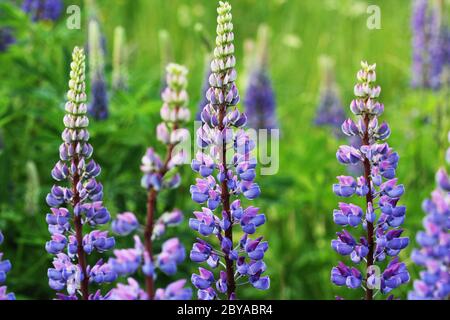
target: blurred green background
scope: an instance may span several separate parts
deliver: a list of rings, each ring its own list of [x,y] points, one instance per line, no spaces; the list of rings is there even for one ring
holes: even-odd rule
[[[406,234],[413,239],[424,215],[420,204],[434,188],[434,173],[443,163],[449,112],[448,97],[441,93],[413,90],[409,86],[411,61],[410,0],[370,1],[380,6],[382,14],[382,30],[369,30],[366,26],[368,2],[354,0],[264,0],[232,0],[236,42],[238,72],[243,84],[248,71],[244,67],[244,41],[255,38],[259,24],[266,23],[271,29],[269,68],[277,98],[277,111],[281,128],[280,169],[277,175],[258,177],[263,195],[254,203],[266,213],[269,222],[259,231],[271,243],[266,259],[272,287],[266,293],[243,287],[237,296],[252,299],[334,299],[335,295],[353,298],[361,297],[363,292],[337,288],[330,283],[330,269],[341,259],[330,247],[330,242],[338,228],[332,222],[332,212],[339,200],[330,190],[336,176],[346,173],[346,168],[336,163],[335,152],[342,141],[336,139],[330,129],[313,126],[321,80],[318,63],[319,55],[328,55],[335,60],[336,77],[345,107],[350,104],[360,59],[376,64],[386,111],[382,118],[389,122],[393,133],[389,142],[401,156],[397,178],[407,187],[401,202],[407,206]],[[0,226],[6,238],[1,250],[14,264],[7,281],[8,288],[22,299],[46,299],[55,297],[47,284],[46,272],[52,260],[43,247],[49,236],[44,215],[49,211],[44,199],[53,184],[49,173],[57,161],[71,50],[76,45],[86,45],[86,12],[83,1],[72,0],[65,3],[79,5],[82,10],[82,29],[67,30],[65,14],[55,23],[34,23],[18,9],[0,10],[0,26],[13,26],[18,42],[0,56]],[[145,191],[140,186],[140,160],[148,146],[163,147],[156,141],[155,129],[159,119],[161,76],[159,33],[163,28],[169,32],[176,62],[186,65],[189,69],[190,108],[194,115],[200,98],[204,72],[206,51],[195,29],[196,23],[202,23],[213,44],[215,31],[216,0],[97,0],[99,18],[106,41],[106,68],[108,84],[111,80],[113,31],[119,24],[125,28],[131,52],[129,62],[129,93],[110,94],[110,118],[103,122],[91,121],[90,129],[95,159],[102,167],[100,179],[104,186],[106,205],[113,215],[125,211],[132,211],[142,218],[145,212]],[[198,206],[191,201],[188,189],[195,177],[188,165],[183,171],[183,184],[177,191],[162,193],[158,212],[170,207],[173,202],[184,211],[187,220]],[[189,250],[195,236],[185,224],[170,233],[179,235]],[[415,240],[400,256],[410,267],[412,278],[416,278],[419,270],[410,262],[409,253],[415,245]],[[187,261],[176,276],[189,278],[197,266]],[[396,296],[405,298],[410,285],[395,291]],[[117,248],[130,245],[129,240],[119,238]],[[160,283],[169,281],[161,276]],[[10,5],[18,1],[6,0]]]

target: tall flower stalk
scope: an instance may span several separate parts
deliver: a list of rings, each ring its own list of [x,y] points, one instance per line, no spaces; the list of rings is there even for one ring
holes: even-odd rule
[[[49,284],[52,289],[59,291],[66,289],[69,296],[59,295],[60,299],[77,299],[79,294],[83,300],[103,298],[99,292],[92,294],[91,285],[114,282],[116,276],[112,269],[100,259],[93,267],[88,264],[88,255],[96,251],[102,253],[113,248],[115,243],[114,238],[108,236],[108,231],[102,231],[96,228],[108,223],[111,216],[102,203],[103,193],[103,187],[96,179],[101,170],[99,165],[92,160],[93,148],[88,142],[89,138],[86,100],[85,87],[85,56],[83,50],[75,47],[72,58],[69,86],[65,108],[66,112],[64,119],[65,128],[62,134],[63,142],[60,147],[60,160],[52,171],[52,177],[61,185],[55,185],[51,190],[46,199],[51,211],[46,217],[52,239],[46,243],[46,250],[55,256],[53,263],[53,268],[48,269]]]
[[[104,64],[104,50],[102,42],[102,37],[99,23],[96,18],[91,18],[89,22],[89,32],[88,36],[89,40],[89,68],[91,84],[91,90],[92,100],[88,107],[88,114],[96,120],[104,120],[108,118],[109,114],[108,105],[109,105],[106,80],[105,81]]]
[[[414,290],[407,295],[410,300],[448,300],[450,297],[450,239],[449,231],[450,211],[450,177],[444,168],[441,168],[436,175],[437,188],[432,193],[431,198],[424,201],[422,207],[426,215],[423,221],[424,231],[417,232],[416,240],[421,248],[413,250],[411,258],[418,266],[425,268],[420,274],[420,279],[414,281]],[[447,151],[447,163],[450,163],[450,147]],[[448,137],[450,143],[450,131]]]
[[[163,243],[161,253],[156,254],[154,248],[154,241],[162,237],[168,227],[178,225],[183,219],[182,213],[178,208],[157,217],[157,201],[159,193],[164,189],[178,188],[181,180],[176,168],[185,162],[185,155],[183,150],[177,150],[177,146],[188,138],[188,131],[181,126],[189,120],[190,114],[187,108],[188,98],[186,89],[187,85],[187,68],[176,64],[168,64],[166,82],[168,86],[162,93],[162,98],[164,102],[161,112],[163,122],[157,126],[157,139],[166,146],[166,155],[164,161],[155,152],[153,148],[149,148],[143,158],[141,168],[143,172],[142,185],[147,191],[147,213],[144,228],[144,238],[143,245],[139,236],[135,235],[135,248],[115,251],[115,258],[110,260],[110,265],[120,275],[131,275],[141,268],[145,276],[145,291],[138,289],[139,285],[133,278],[129,278],[128,285],[121,285],[112,291],[113,298],[122,298],[131,292],[134,299],[169,299],[186,300],[191,298],[192,294],[191,289],[184,287],[187,280],[181,279],[171,284],[165,289],[155,289],[156,267],[167,275],[172,277],[177,271],[177,267],[185,258],[185,249],[178,238],[172,238]],[[139,228],[139,223],[134,213],[123,213],[113,223],[113,230],[118,234],[127,235]]]
[[[195,218],[190,219],[189,226],[203,237],[214,237],[220,245],[216,250],[213,244],[205,239],[198,238],[190,253],[191,260],[198,263],[206,262],[213,271],[200,267],[199,274],[193,274],[191,278],[193,284],[198,290],[198,298],[203,300],[216,299],[223,294],[228,299],[234,299],[238,296],[236,290],[239,285],[249,283],[258,289],[267,290],[270,284],[269,277],[261,275],[267,270],[263,258],[268,248],[268,243],[261,237],[252,240],[249,236],[255,234],[257,228],[265,223],[265,215],[259,213],[259,209],[252,206],[244,208],[239,197],[242,195],[251,201],[260,195],[260,188],[254,181],[255,175],[256,159],[250,155],[256,145],[242,129],[246,122],[246,115],[240,113],[236,106],[239,101],[239,95],[235,82],[237,75],[235,68],[233,23],[232,25],[231,5],[227,2],[220,2],[218,9],[216,46],[211,67],[212,73],[209,79],[210,87],[206,95],[209,103],[205,106],[201,116],[204,124],[197,132],[197,144],[201,149],[192,162],[192,169],[201,176],[190,189],[192,198],[195,202],[206,205],[201,210],[194,212]],[[243,235],[239,242],[235,242],[235,228],[240,225]],[[212,272],[219,268],[217,276]],[[217,290],[213,288],[214,282]]]
[[[7,287],[5,286],[1,286],[1,285],[5,283],[7,274],[11,269],[11,262],[8,260],[2,260],[3,254],[4,253],[0,252],[0,300],[15,300],[15,295],[12,293],[7,293]],[[0,230],[0,245],[3,243],[4,239],[3,235]]]
[[[343,133],[351,137],[358,137],[361,141],[361,148],[345,145],[340,147],[337,153],[337,158],[340,163],[347,165],[356,165],[362,163],[364,170],[364,174],[358,177],[348,176],[339,176],[337,184],[333,185],[333,190],[336,195],[347,198],[355,195],[365,199],[365,209],[351,203],[339,203],[339,209],[334,210],[333,215],[334,222],[339,226],[357,228],[362,225],[363,235],[357,240],[350,232],[345,229],[337,233],[338,238],[332,241],[332,248],[342,256],[350,256],[351,261],[358,265],[365,263],[366,266],[363,271],[355,267],[350,267],[341,262],[331,271],[331,281],[338,286],[346,286],[352,289],[363,288],[365,292],[365,300],[372,300],[378,292],[385,294],[409,281],[409,274],[404,263],[399,262],[398,255],[409,243],[409,238],[401,236],[403,231],[400,227],[404,221],[407,207],[397,205],[404,191],[403,185],[398,185],[395,177],[399,156],[385,141],[390,136],[390,127],[385,123],[379,123],[378,118],[384,111],[384,105],[377,101],[381,91],[380,87],[375,84],[376,78],[375,65],[370,65],[365,62],[361,62],[362,69],[357,74],[358,82],[354,88],[354,92],[357,98],[352,101],[350,108],[357,120],[348,119],[343,123],[342,128]],[[380,263],[389,259],[387,267],[381,272]]]

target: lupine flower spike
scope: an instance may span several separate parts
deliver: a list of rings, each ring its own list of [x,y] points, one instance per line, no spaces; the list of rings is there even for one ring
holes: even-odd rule
[[[126,90],[128,87],[127,61],[128,57],[125,30],[122,26],[117,26],[114,31],[114,40],[113,63],[113,89],[117,91]]]
[[[99,292],[93,293],[90,288],[94,284],[110,283],[116,280],[116,275],[108,264],[103,263],[101,259],[93,266],[88,264],[88,255],[95,252],[102,253],[113,248],[115,243],[114,238],[109,236],[107,231],[102,231],[95,228],[109,223],[110,215],[108,211],[102,204],[103,187],[96,179],[101,170],[99,165],[92,160],[93,148],[88,142],[89,138],[85,88],[85,56],[83,50],[77,47],[73,50],[68,95],[68,100],[65,106],[66,114],[64,118],[65,129],[62,134],[63,142],[60,147],[60,160],[52,171],[52,177],[61,184],[52,188],[46,199],[51,211],[46,217],[51,238],[46,244],[46,250],[55,256],[53,263],[53,268],[48,269],[49,284],[51,288],[58,291],[67,290],[68,295],[58,294],[59,299],[78,299],[78,294],[83,299],[103,299]],[[85,233],[88,228],[92,228],[89,233]]]
[[[417,232],[416,240],[420,247],[412,251],[412,260],[419,266],[425,268],[420,274],[420,279],[414,282],[414,291],[410,292],[408,296],[409,300],[448,300],[450,297],[450,236],[449,232],[450,226],[450,177],[443,167],[436,174],[437,187],[433,192],[430,199],[425,200],[422,206],[426,215],[423,221],[425,231]],[[450,163],[450,147],[447,152],[447,163]],[[450,143],[450,131],[448,137]]]
[[[12,293],[7,293],[7,287],[1,285],[5,283],[7,274],[11,269],[11,262],[8,260],[2,260],[3,254],[4,253],[0,252],[0,301],[3,300],[15,300],[15,295]],[[0,230],[0,245],[2,244],[4,239],[3,235]]]
[[[141,170],[143,171],[142,186],[148,190],[147,213],[146,222],[144,228],[144,245],[140,240],[139,236],[135,235],[135,248],[115,251],[115,258],[110,259],[109,263],[118,274],[130,276],[141,268],[145,276],[146,282],[146,291],[140,289],[139,284],[132,278],[128,278],[128,285],[119,284],[112,292],[112,299],[130,297],[137,299],[176,300],[187,300],[191,298],[193,291],[189,288],[185,288],[186,280],[182,279],[171,284],[165,289],[155,289],[156,272],[157,268],[166,275],[173,276],[177,271],[177,267],[185,258],[185,248],[177,238],[170,239],[163,243],[161,253],[155,254],[153,247],[153,242],[162,237],[168,227],[180,224],[183,218],[182,212],[177,209],[163,214],[157,219],[156,214],[156,203],[158,194],[164,189],[172,189],[178,187],[180,183],[180,176],[176,168],[185,162],[185,153],[181,150],[176,150],[177,145],[188,139],[188,131],[181,126],[191,118],[187,108],[188,96],[186,91],[187,83],[187,69],[182,66],[170,63],[167,67],[167,76],[166,80],[168,87],[163,91],[162,96],[164,102],[161,112],[162,122],[157,128],[157,139],[167,146],[167,154],[164,161],[157,155],[153,149],[149,148],[142,160]],[[138,220],[134,214],[129,212],[119,215],[113,223],[113,230],[120,235],[127,235],[139,228]]]
[[[260,188],[254,181],[255,175],[256,159],[250,155],[256,145],[242,129],[246,122],[246,116],[238,111],[236,106],[239,101],[239,95],[235,84],[236,76],[233,39],[234,37],[230,3],[220,2],[218,9],[216,48],[211,66],[212,73],[209,80],[210,88],[207,93],[208,103],[201,114],[204,125],[197,131],[197,143],[203,152],[199,151],[192,163],[192,169],[201,176],[190,189],[192,198],[195,202],[205,205],[201,210],[194,212],[195,218],[190,219],[189,226],[205,239],[198,239],[190,252],[191,260],[198,263],[206,263],[208,268],[200,267],[199,274],[193,274],[191,279],[198,292],[198,298],[203,300],[216,299],[223,295],[228,299],[236,299],[236,289],[239,285],[249,283],[257,289],[266,290],[270,284],[269,277],[263,275],[267,267],[263,261],[268,244],[262,237],[252,238],[257,228],[265,223],[265,215],[259,212],[258,208],[251,206],[244,208],[239,197],[243,196],[251,201],[260,195]],[[235,244],[233,229],[239,226],[243,233],[242,238]],[[208,241],[208,237],[216,238],[219,244],[217,249]]]
[[[320,94],[320,99],[315,120],[315,124],[319,126],[329,126],[335,129],[335,136],[342,136],[341,125],[346,117],[339,94],[337,85],[335,81],[334,66],[334,61],[329,57],[323,56],[319,61],[322,72],[322,86]]]
[[[49,21],[56,21],[60,16],[63,10],[63,5],[64,5],[62,0],[24,0],[22,6],[22,10],[28,14],[29,14],[33,21],[42,21],[40,20]]]
[[[100,30],[100,26],[96,18],[91,18],[89,22],[89,66],[91,85],[91,90],[92,100],[88,107],[88,114],[96,120],[103,120],[107,119],[109,114],[108,107],[108,97],[107,88],[104,71],[104,51],[102,43],[102,38]]]
[[[409,274],[404,263],[399,262],[398,254],[409,244],[409,238],[402,236],[403,230],[399,228],[404,222],[407,207],[398,204],[400,198],[404,192],[404,188],[395,177],[399,156],[385,141],[390,136],[390,127],[385,123],[379,123],[378,117],[384,112],[384,105],[377,101],[381,91],[380,87],[374,84],[376,80],[376,66],[361,62],[362,69],[357,74],[358,82],[354,88],[356,99],[352,101],[350,108],[353,114],[357,117],[356,121],[349,119],[344,122],[342,126],[343,133],[351,137],[356,137],[361,140],[361,148],[345,145],[340,147],[337,153],[337,158],[340,163],[351,166],[362,163],[364,170],[364,175],[359,177],[347,176],[338,176],[338,183],[333,186],[333,190],[336,195],[347,198],[354,196],[363,197],[365,201],[365,209],[351,203],[340,203],[338,209],[334,210],[333,215],[334,222],[340,226],[356,229],[362,226],[365,235],[357,239],[347,229],[337,233],[338,238],[332,241],[332,248],[342,256],[348,256],[355,265],[366,264],[365,268],[350,267],[341,262],[331,270],[331,281],[338,286],[346,286],[352,289],[362,288],[366,291],[365,299],[372,300],[378,292],[385,294],[409,281]],[[381,272],[379,263],[388,260],[388,266]]]
[[[267,26],[263,25],[259,27],[258,36],[258,47],[256,61],[251,67],[244,103],[249,127],[257,130],[261,129],[265,129],[269,130],[278,128],[276,112],[276,104],[274,92],[268,72],[268,44],[269,30]]]

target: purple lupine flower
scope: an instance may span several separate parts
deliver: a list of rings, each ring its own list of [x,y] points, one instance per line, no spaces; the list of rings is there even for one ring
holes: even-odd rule
[[[182,66],[170,63],[167,67],[167,75],[166,82],[168,86],[162,93],[162,98],[164,102],[161,112],[162,122],[157,128],[157,139],[166,145],[167,153],[164,162],[152,147],[148,149],[142,160],[141,170],[144,174],[141,183],[148,192],[147,205],[147,215],[144,230],[144,245],[138,235],[134,236],[135,248],[114,251],[115,257],[110,259],[109,263],[118,275],[132,275],[141,269],[146,278],[145,287],[145,295],[141,294],[141,290],[138,283],[131,277],[128,286],[120,284],[111,292],[114,299],[130,297],[134,299],[171,300],[187,300],[191,298],[193,291],[189,288],[185,288],[185,280],[176,281],[164,289],[155,289],[156,269],[169,276],[175,275],[178,267],[185,259],[185,249],[178,238],[169,239],[162,244],[162,251],[156,255],[153,249],[153,242],[163,236],[168,227],[179,225],[183,219],[183,213],[177,209],[167,212],[156,218],[156,203],[159,192],[165,189],[177,188],[181,180],[177,167],[184,163],[185,154],[183,150],[178,150],[179,144],[188,139],[188,131],[181,125],[189,120],[190,115],[187,106],[188,95],[186,91],[187,83],[187,69]],[[120,214],[113,222],[113,228],[116,233],[126,235],[140,227],[133,213]]]
[[[211,65],[210,88],[206,95],[208,102],[201,114],[203,125],[197,132],[197,143],[202,150],[192,162],[192,169],[201,176],[190,189],[193,201],[206,206],[194,213],[195,218],[190,219],[189,226],[203,237],[216,237],[220,245],[218,249],[204,239],[198,239],[190,253],[191,260],[200,263],[206,262],[213,271],[200,267],[199,274],[192,274],[191,281],[198,290],[198,298],[204,300],[214,299],[224,294],[228,299],[235,299],[237,282],[242,279],[242,284],[249,283],[257,289],[266,290],[270,287],[269,277],[263,275],[266,269],[263,258],[268,248],[267,242],[261,237],[254,239],[250,238],[265,221],[265,215],[259,212],[258,208],[252,207],[244,208],[239,199],[241,195],[250,200],[256,199],[260,192],[260,187],[254,182],[256,163],[256,159],[250,155],[256,145],[241,128],[246,124],[246,116],[238,111],[236,106],[239,101],[239,95],[235,84],[236,76],[233,39],[234,39],[231,9],[229,2],[220,2],[218,9],[216,47]],[[244,233],[238,244],[233,241],[233,226],[240,225]],[[219,271],[214,274],[214,269],[225,268]],[[233,157],[228,153],[234,151]]]
[[[52,268],[48,269],[49,284],[52,289],[59,291],[67,289],[69,299],[77,299],[76,295],[80,292],[83,299],[100,299],[99,294],[90,294],[89,289],[90,283],[109,283],[115,280],[116,274],[100,260],[92,267],[88,264],[87,256],[96,251],[100,253],[114,248],[114,238],[109,236],[106,231],[99,231],[94,228],[108,223],[110,219],[110,215],[107,209],[102,205],[103,187],[95,178],[100,174],[100,166],[90,159],[93,152],[92,146],[88,143],[89,135],[87,128],[89,121],[86,115],[87,110],[85,88],[85,56],[83,50],[75,47],[72,57],[68,96],[68,101],[65,106],[66,114],[64,118],[65,129],[62,134],[63,142],[59,149],[60,159],[52,171],[52,177],[59,182],[67,182],[63,185],[55,185],[45,199],[52,210],[46,217],[52,239],[46,243],[46,248],[48,252],[55,255]],[[89,227],[94,229],[89,234],[82,233]],[[65,299],[63,295],[58,296]]]
[[[139,284],[136,280],[132,278],[128,278],[128,285],[123,284],[119,283],[116,288],[111,290],[110,300],[147,300],[148,297],[145,291],[140,288]]]
[[[444,168],[441,168],[436,175],[437,188],[433,192],[430,199],[425,200],[422,206],[426,214],[423,222],[425,230],[417,233],[416,240],[421,248],[413,250],[411,258],[418,266],[425,268],[420,274],[420,279],[414,281],[414,291],[410,292],[408,296],[409,300],[447,300],[450,296],[450,236],[449,232],[450,226],[450,177]],[[450,156],[450,147],[446,153]],[[446,162],[450,163],[450,157],[448,157]],[[449,143],[450,141],[450,131],[449,133]]]
[[[430,0],[415,0],[413,7],[412,22],[413,41],[412,84],[413,88],[426,88],[439,89],[442,85],[443,81],[448,81],[443,79],[444,71],[449,68],[450,46],[450,28],[445,24],[441,13],[445,10],[440,7],[439,3],[430,4]]]
[[[10,28],[0,28],[0,53],[6,52],[11,45],[15,43],[16,40]]]
[[[167,212],[161,215],[157,220],[154,226],[153,234],[153,238],[156,239],[160,238],[165,232],[167,228],[167,227],[171,227],[179,225],[183,220],[183,214],[181,210],[177,209],[176,209],[171,212]]]
[[[88,107],[88,113],[96,120],[104,120],[108,118],[109,114],[108,107],[109,103],[106,83],[104,71],[104,50],[102,47],[102,39],[99,22],[95,19],[91,19],[89,22],[89,67],[91,83],[91,92],[92,100]]]
[[[136,230],[139,226],[139,223],[136,217],[133,213],[129,212],[127,212],[117,215],[116,219],[112,221],[112,230],[117,234],[123,236],[125,236]]]
[[[36,21],[45,20],[56,21],[60,17],[63,10],[63,0],[24,0],[22,4],[22,10],[30,15],[31,19],[36,22]]]
[[[349,226],[353,228],[363,228],[366,234],[358,239],[346,230],[337,233],[338,238],[332,241],[332,248],[339,254],[343,256],[349,256],[352,262],[359,265],[364,261],[367,265],[365,271],[350,267],[341,262],[331,271],[331,281],[338,286],[346,286],[351,289],[364,288],[367,300],[372,300],[377,290],[384,294],[409,281],[409,274],[404,264],[399,262],[398,255],[409,243],[409,238],[402,236],[403,230],[399,228],[405,220],[406,208],[397,204],[404,191],[403,185],[399,185],[395,175],[398,163],[399,157],[385,141],[391,133],[387,123],[379,123],[378,118],[385,108],[377,99],[381,91],[380,87],[375,85],[376,78],[375,65],[370,65],[365,62],[361,62],[362,69],[357,74],[358,82],[354,89],[357,98],[351,102],[350,110],[357,116],[357,122],[350,119],[343,122],[342,130],[345,135],[361,140],[361,145],[341,146],[336,154],[339,162],[351,166],[362,165],[364,173],[361,177],[343,176],[338,177],[338,183],[333,186],[333,191],[337,196],[349,198],[355,195],[365,199],[366,207],[362,208],[355,204],[339,203],[339,210],[335,210],[333,214],[334,222],[341,226]],[[383,272],[377,272],[378,264],[389,257],[394,257]]]
[[[192,296],[192,290],[189,288],[185,287],[186,283],[186,279],[182,279],[168,285],[165,289],[157,289],[155,295],[155,300],[190,300]]]
[[[6,276],[7,274],[11,269],[11,262],[8,260],[2,260],[3,254],[4,253],[0,252],[0,300],[15,300],[15,296],[14,293],[7,293],[7,287],[5,286],[1,286],[6,280]],[[0,245],[4,242],[4,237],[0,230]]]
[[[334,134],[339,137],[343,134],[340,130],[341,124],[345,121],[346,115],[338,91],[337,85],[335,81],[333,66],[332,61],[327,58],[322,58],[321,63],[323,70],[323,81],[320,95],[319,104],[317,108],[316,116],[314,121],[317,126],[329,126],[335,129]]]

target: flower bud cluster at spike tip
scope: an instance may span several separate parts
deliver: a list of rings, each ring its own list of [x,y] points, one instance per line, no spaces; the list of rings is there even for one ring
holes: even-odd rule
[[[99,22],[95,19],[91,19],[89,22],[89,32],[88,36],[89,40],[89,63],[91,86],[91,92],[92,100],[88,107],[88,114],[97,120],[103,120],[107,119],[109,114],[108,107],[109,102],[108,97],[107,88],[104,71],[104,51],[102,43],[102,37]]]
[[[367,275],[362,274],[363,268],[348,267],[342,262],[332,270],[331,280],[334,284],[354,289],[363,287],[366,291],[366,299],[373,299],[373,290],[379,290],[383,295],[409,281],[409,274],[404,264],[399,261],[397,256],[409,243],[409,238],[402,236],[403,230],[399,228],[404,222],[406,211],[405,206],[398,205],[400,198],[404,192],[404,186],[399,184],[395,176],[399,157],[385,140],[390,136],[390,129],[386,123],[379,123],[378,117],[383,112],[384,106],[376,100],[381,91],[380,87],[374,84],[376,77],[375,65],[370,65],[362,61],[362,69],[357,73],[358,82],[354,89],[357,98],[351,102],[351,110],[357,117],[356,121],[349,119],[343,123],[342,130],[347,136],[359,139],[362,145],[346,146],[341,146],[337,153],[337,159],[343,164],[351,166],[359,165],[364,167],[364,175],[358,177],[348,176],[338,176],[338,183],[333,186],[333,190],[336,195],[347,198],[354,196],[363,197],[366,204],[365,209],[353,203],[340,203],[338,209],[334,210],[333,219],[337,225],[350,228],[362,228],[367,234],[358,239],[345,229],[337,234],[337,239],[332,241],[332,247],[338,254],[349,257],[352,262],[358,265],[365,261],[367,265]],[[379,274],[373,273],[374,269],[369,267],[391,259],[386,269]],[[379,287],[373,288],[379,282]]]
[[[24,0],[22,6],[22,10],[28,14],[29,14],[33,21],[48,20],[55,21],[62,15],[63,9],[64,4],[62,0]]]
[[[141,170],[144,174],[141,183],[144,188],[148,190],[147,216],[146,225],[141,227],[144,231],[144,245],[138,235],[134,235],[135,247],[133,248],[114,251],[115,257],[109,260],[109,264],[119,276],[130,276],[134,274],[140,269],[146,278],[147,291],[141,289],[138,282],[132,278],[128,278],[128,285],[120,284],[111,291],[111,299],[120,300],[145,300],[149,299],[162,300],[189,300],[192,296],[191,288],[185,288],[186,280],[182,279],[168,285],[165,289],[159,288],[154,292],[153,288],[157,269],[168,276],[174,276],[180,264],[185,260],[186,252],[178,238],[172,238],[165,241],[159,254],[154,254],[152,247],[153,241],[161,238],[165,233],[167,228],[179,225],[183,219],[183,213],[177,209],[164,213],[156,219],[155,215],[156,207],[156,197],[161,190],[175,188],[180,184],[181,179],[176,167],[184,163],[184,152],[175,150],[178,144],[188,139],[188,131],[180,125],[189,120],[190,114],[188,109],[187,78],[188,70],[183,66],[171,63],[166,68],[167,74],[166,79],[167,87],[162,92],[163,105],[161,109],[161,117],[163,121],[157,128],[157,137],[159,141],[166,145],[167,151],[166,160],[163,162],[158,154],[152,148],[148,149],[142,160]],[[139,229],[140,225],[135,215],[129,211],[117,216],[112,225],[113,231],[120,235],[127,235]]]
[[[444,79],[446,72],[444,71],[450,67],[450,29],[441,13],[446,11],[441,6],[448,5],[442,2],[426,0],[415,0],[413,6],[412,18],[411,23],[413,38],[412,46],[413,48],[412,71],[412,86],[415,88],[431,88],[437,90],[446,84]]]
[[[421,248],[413,250],[411,258],[417,265],[426,268],[420,274],[420,279],[414,282],[414,291],[409,293],[408,299],[413,300],[447,300],[450,296],[450,236],[449,232],[450,226],[450,177],[443,167],[437,172],[436,177],[437,187],[433,192],[430,199],[425,200],[422,206],[426,216],[423,221],[425,231],[417,232],[416,240]],[[446,153],[450,156],[450,147]],[[450,157],[448,157],[446,162],[450,163]],[[449,133],[449,143],[450,141],[450,131]]]
[[[51,207],[46,219],[51,236],[51,240],[46,243],[46,250],[50,253],[55,255],[52,268],[48,269],[49,284],[52,289],[59,291],[66,289],[70,298],[77,298],[76,294],[80,288],[80,283],[88,277],[89,282],[99,284],[105,282],[109,283],[114,281],[116,276],[107,265],[100,260],[95,266],[81,265],[81,261],[85,261],[85,257],[95,251],[99,253],[109,250],[114,247],[114,238],[109,236],[106,231],[95,230],[95,227],[107,224],[111,218],[107,209],[102,205],[103,188],[101,183],[97,182],[96,178],[100,173],[100,166],[91,159],[93,148],[88,142],[89,138],[85,88],[85,56],[83,50],[76,47],[73,52],[68,93],[68,100],[65,106],[66,114],[64,118],[65,129],[62,134],[63,143],[60,147],[60,160],[52,171],[52,177],[61,185],[55,185],[47,196],[47,204]],[[84,236],[77,227],[77,221],[86,232],[88,226],[94,229]]]
[[[190,120],[190,112],[187,106],[188,102],[187,85],[187,76],[188,70],[183,66],[172,63],[166,67],[167,74],[166,79],[167,86],[162,92],[163,105],[160,112],[163,121],[157,127],[156,134],[159,141],[167,146],[171,154],[168,161],[163,162],[158,154],[156,154],[153,148],[149,148],[142,159],[141,171],[145,174],[142,178],[141,185],[148,190],[152,188],[158,191],[165,188],[178,188],[180,181],[180,175],[176,172],[173,174],[165,174],[181,165],[185,162],[185,153],[181,150],[177,151],[173,150],[175,146],[187,140],[189,136],[189,131],[180,125]]]
[[[260,188],[254,181],[255,177],[256,159],[250,155],[256,145],[242,129],[246,122],[246,116],[235,107],[239,100],[239,96],[235,83],[236,77],[233,38],[234,40],[231,7],[228,3],[220,2],[218,10],[218,21],[216,45],[214,52],[214,59],[211,64],[210,88],[207,93],[208,104],[204,108],[201,115],[204,125],[197,131],[197,142],[202,151],[197,153],[191,168],[201,176],[190,189],[193,201],[205,206],[200,210],[193,213],[195,217],[190,219],[189,226],[203,237],[216,237],[220,246],[216,248],[206,239],[197,239],[190,253],[191,260],[198,263],[206,264],[211,270],[200,267],[199,274],[192,274],[191,281],[198,290],[198,298],[202,300],[215,299],[224,294],[229,299],[236,299],[235,286],[249,282],[256,289],[267,290],[270,285],[269,277],[263,275],[266,269],[263,259],[269,245],[262,237],[252,238],[257,228],[265,223],[265,215],[259,212],[258,208],[252,206],[245,208],[238,197],[242,195],[251,201],[260,195]],[[233,226],[239,226],[244,234],[236,246],[233,242]],[[234,151],[230,164],[226,162],[226,151]]]
[[[3,300],[15,300],[15,295],[12,293],[7,293],[7,287],[2,285],[6,280],[7,273],[11,270],[11,262],[8,260],[2,260],[3,254],[4,253],[0,252],[0,301]],[[4,239],[3,235],[0,230],[0,245],[3,243]]]

